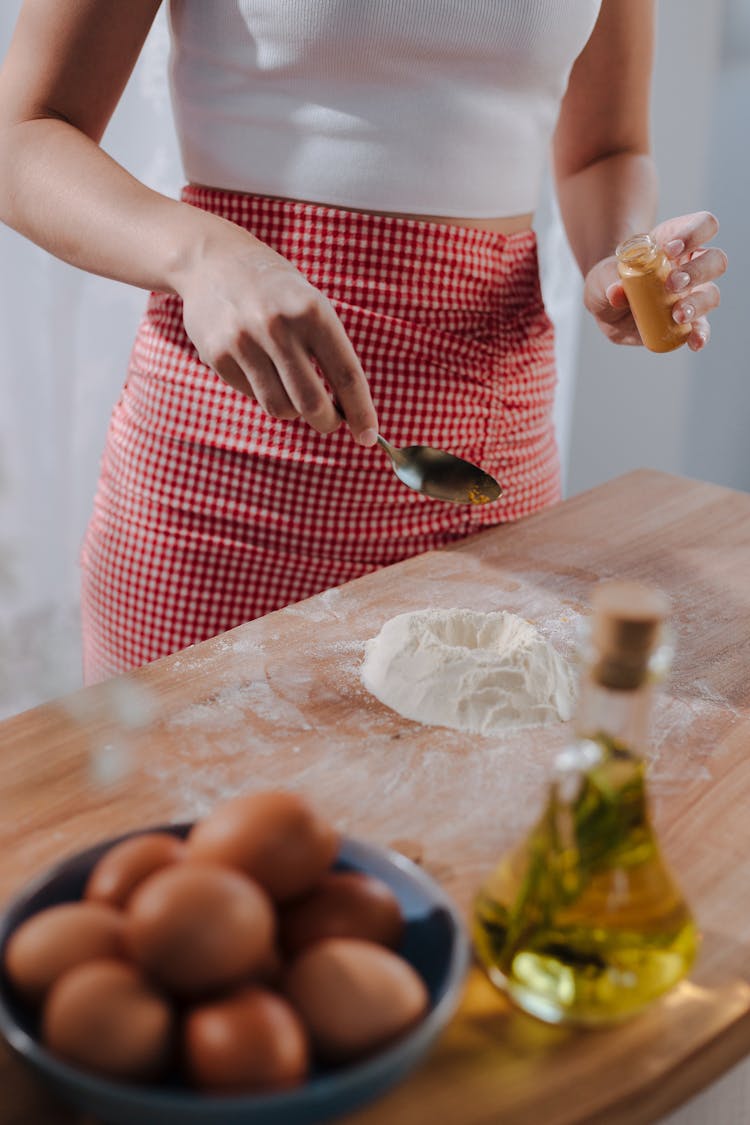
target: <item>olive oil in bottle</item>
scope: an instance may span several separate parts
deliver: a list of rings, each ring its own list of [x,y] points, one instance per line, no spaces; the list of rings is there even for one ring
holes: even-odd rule
[[[646,747],[652,682],[668,665],[668,648],[660,639],[669,604],[661,593],[635,584],[612,582],[596,587],[577,718],[577,741],[560,755],[544,812],[526,840],[503,859],[480,890],[474,906],[473,934],[476,953],[491,979],[523,1009],[547,1022],[592,1025],[613,1023],[634,1015],[675,985],[688,972],[698,949],[698,935],[691,913],[663,859],[649,819],[643,753]]]

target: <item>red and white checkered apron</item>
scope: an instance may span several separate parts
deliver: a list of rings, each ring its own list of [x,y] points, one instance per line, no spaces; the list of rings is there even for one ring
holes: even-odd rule
[[[182,198],[243,226],[287,258],[331,300],[347,331],[368,378],[383,434],[396,445],[425,444],[450,451],[483,467],[503,483],[504,497],[487,506],[455,505],[423,497],[399,483],[382,451],[358,447],[345,427],[323,437],[302,422],[275,421],[201,363],[185,331],[178,297],[152,293],[134,345],[124,389],[111,421],[93,513],[82,552],[85,676],[89,683],[149,661],[372,570],[462,538],[486,526],[517,519],[559,499],[558,459],[552,424],[554,385],[553,330],[541,300],[534,232],[526,231],[513,236],[189,186]]]

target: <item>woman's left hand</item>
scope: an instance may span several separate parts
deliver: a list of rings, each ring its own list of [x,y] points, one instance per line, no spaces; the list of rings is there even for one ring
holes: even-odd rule
[[[719,232],[718,220],[710,212],[700,212],[663,221],[649,233],[667,253],[673,267],[665,282],[667,290],[679,296],[671,311],[677,324],[691,323],[692,329],[687,341],[689,348],[700,351],[709,341],[710,328],[706,314],[720,304],[720,293],[715,281],[727,269],[727,256],[723,250],[703,246]],[[614,255],[597,263],[586,275],[584,287],[584,303],[605,335],[613,342],[626,345],[638,345],[642,343],[617,272],[617,262]]]

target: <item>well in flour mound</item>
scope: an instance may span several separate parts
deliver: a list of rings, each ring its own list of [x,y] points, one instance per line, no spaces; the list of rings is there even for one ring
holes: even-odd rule
[[[362,682],[373,695],[402,716],[426,724],[491,735],[513,729],[571,719],[575,701],[575,678],[572,667],[530,623],[508,612],[481,613],[463,608],[422,610],[401,614],[385,622],[378,635],[367,642],[362,670]]]

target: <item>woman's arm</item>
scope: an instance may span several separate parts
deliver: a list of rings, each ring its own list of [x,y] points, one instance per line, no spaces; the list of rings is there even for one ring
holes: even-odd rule
[[[130,0],[126,5],[113,0],[76,0],[62,5],[52,0],[33,0],[23,5],[13,40],[0,74],[0,219],[57,256],[81,268],[149,289],[175,291],[174,274],[185,239],[181,226],[183,206],[144,187],[97,146],[127,82],[161,0]]]
[[[678,267],[667,278],[667,286],[682,294],[673,311],[674,319],[694,322],[688,345],[697,350],[708,340],[708,324],[704,315],[719,304],[719,291],[713,280],[726,269],[726,255],[718,248],[695,254],[719,230],[717,220],[706,212],[681,217],[653,227],[656,210],[657,180],[650,147],[650,94],[654,39],[654,0],[603,0],[599,18],[590,40],[575,63],[561,110],[554,141],[554,160],[561,214],[573,252],[585,277],[584,302],[606,335],[618,343],[641,343],[617,275],[613,254],[616,244],[635,232],[652,231]]]
[[[55,255],[83,269],[149,289],[178,293],[183,298],[186,328],[202,359],[231,385],[254,398],[274,417],[302,417],[322,433],[337,428],[339,417],[312,363],[315,357],[343,407],[352,431],[365,444],[374,444],[377,420],[362,368],[332,306],[289,262],[233,223],[159,194],[143,185],[101,150],[98,144],[126,84],[161,0],[25,0],[6,60],[0,72],[0,218]]]

